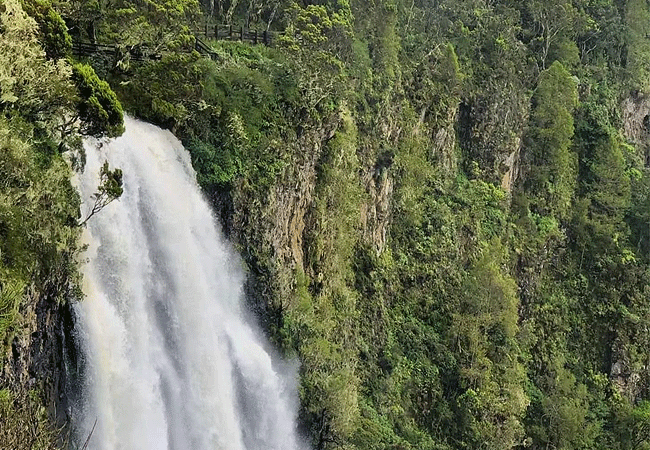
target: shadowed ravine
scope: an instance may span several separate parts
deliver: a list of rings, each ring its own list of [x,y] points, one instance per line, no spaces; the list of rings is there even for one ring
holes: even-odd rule
[[[78,332],[85,356],[83,404],[76,411],[81,443],[97,418],[97,426],[90,440],[89,450],[262,450],[303,448],[296,435],[293,376],[282,374],[266,350],[267,346],[244,316],[240,261],[222,238],[212,214],[196,184],[188,153],[173,135],[154,126],[127,118],[125,135],[102,146],[93,141],[86,142],[87,164],[79,186],[86,201],[97,188],[99,167],[105,160],[124,171],[124,194],[88,222],[88,262],[84,267],[85,300],[78,305]]]

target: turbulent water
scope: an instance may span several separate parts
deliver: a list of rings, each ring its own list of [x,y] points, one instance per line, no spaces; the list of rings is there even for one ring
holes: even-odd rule
[[[83,404],[77,408],[78,438],[81,445],[97,422],[89,441],[88,450],[288,450],[302,448],[295,430],[295,411],[290,378],[281,374],[256,330],[248,323],[242,303],[242,276],[239,262],[221,236],[212,214],[197,187],[188,154],[173,135],[154,126],[127,118],[125,135],[109,143],[86,142],[87,164],[79,185],[88,210],[91,196],[97,189],[99,168],[105,160],[124,171],[124,194],[88,222],[88,260],[84,272],[85,300],[78,305],[78,333],[84,353],[84,375]]]

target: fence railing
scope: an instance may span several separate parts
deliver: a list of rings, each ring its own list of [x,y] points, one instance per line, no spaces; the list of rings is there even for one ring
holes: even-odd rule
[[[253,44],[263,44],[269,46],[273,44],[275,38],[281,34],[279,32],[264,30],[250,29],[242,26],[238,27],[230,25],[205,25],[194,30],[195,34],[205,37],[209,39],[224,40],[247,42]]]
[[[195,38],[194,49],[200,53],[213,59],[218,59],[217,53],[200,38],[220,40],[240,41],[252,44],[263,44],[270,47],[276,38],[282,34],[281,32],[251,29],[244,27],[237,27],[230,25],[207,25],[194,30]],[[162,54],[152,51],[144,45],[137,45],[129,47],[78,41],[74,40],[72,50],[74,55],[87,57],[100,54],[120,59],[128,54],[130,59],[136,61],[158,60],[162,59]]]

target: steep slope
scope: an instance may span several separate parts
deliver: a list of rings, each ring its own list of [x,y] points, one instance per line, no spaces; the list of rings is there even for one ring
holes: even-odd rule
[[[200,5],[190,0],[138,2],[122,0],[110,5],[72,1],[59,4],[76,38],[128,45],[143,44],[162,52],[162,61],[140,62],[94,56],[88,60],[110,82],[128,108],[139,116],[172,129],[190,150],[199,180],[249,267],[249,298],[276,344],[301,359],[302,421],[316,448],[502,449],[507,448],[646,448],[650,423],[648,365],[648,179],[646,138],[650,43],[646,33],[649,6],[642,0],[465,1],[293,2],[202,2],[211,20],[284,32],[271,48],[230,42],[212,42],[216,57],[210,60],[190,51]]]

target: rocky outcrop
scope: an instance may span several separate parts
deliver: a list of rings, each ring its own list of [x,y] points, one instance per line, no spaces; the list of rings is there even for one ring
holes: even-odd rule
[[[610,371],[610,377],[621,394],[627,398],[633,403],[634,403],[641,393],[642,387],[641,375],[637,372],[630,370],[627,363],[622,359],[620,359],[614,363]]]
[[[393,179],[389,174],[387,169],[383,168],[375,170],[368,170],[363,173],[362,177],[366,190],[369,195],[369,201],[362,205],[361,218],[361,222],[364,240],[372,245],[378,254],[382,252],[385,246],[386,242],[387,231],[390,223],[390,203],[392,198],[393,188]]]
[[[464,155],[466,163],[476,162],[481,172],[481,178],[487,181],[502,185],[511,186],[518,173],[518,154],[525,126],[528,120],[530,101],[523,87],[506,85],[494,88],[490,95],[461,103],[458,116],[457,125],[459,144]]]
[[[441,127],[434,133],[433,140],[432,156],[446,174],[455,174],[457,170],[457,156],[456,152],[457,136],[455,127],[458,115],[458,106],[449,109],[446,122],[446,126]]]
[[[317,174],[317,166],[325,144],[333,137],[338,125],[338,121],[336,117],[319,124],[304,125],[294,140],[285,143],[294,157],[293,161],[286,166],[278,181],[273,186],[262,200],[256,198],[256,193],[249,190],[249,186],[237,185],[233,193],[233,214],[230,226],[233,240],[237,243],[248,265],[252,272],[248,282],[254,284],[248,288],[257,298],[253,306],[257,309],[266,309],[270,300],[279,299],[286,302],[291,296],[296,270],[305,271],[304,236],[308,212],[312,203]]]
[[[60,302],[45,295],[39,295],[32,289],[29,295],[32,301],[27,301],[22,308],[20,326],[16,331],[12,340],[10,352],[2,369],[1,378],[8,387],[17,392],[23,392],[34,389],[43,395],[50,417],[58,428],[68,425],[68,392],[69,384],[65,362],[67,353],[74,357],[74,345],[72,341],[73,319],[69,303]]]
[[[506,192],[511,193],[516,181],[519,174],[520,164],[520,155],[521,147],[517,145],[517,148],[508,155],[504,162],[506,170],[502,178],[501,186]]]
[[[631,142],[636,145],[639,152],[643,155],[646,167],[650,165],[650,96],[633,93],[622,102],[621,109],[624,136]]]

